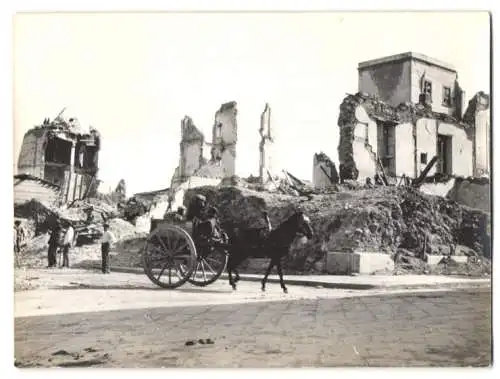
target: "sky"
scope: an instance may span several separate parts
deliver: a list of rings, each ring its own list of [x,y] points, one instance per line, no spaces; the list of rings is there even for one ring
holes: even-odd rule
[[[392,13],[372,12],[242,13],[48,13],[17,14],[14,19],[14,170],[25,132],[48,117],[52,119],[66,106],[66,115],[98,129],[102,136],[99,178],[114,189],[121,177],[126,180],[128,194],[166,188],[179,161],[180,125],[183,117],[188,114],[209,141],[215,113],[223,102],[236,101],[238,105],[238,136],[236,172],[240,176],[258,175],[260,116],[267,102],[272,109],[271,125],[276,141],[275,151],[276,172],[283,168],[300,178],[312,180],[313,154],[322,150],[338,163],[337,147],[339,135],[337,122],[340,104],[347,93],[356,93],[358,84],[357,67],[359,62],[409,51],[418,52],[452,64],[458,71],[460,85],[466,92],[467,100],[480,90],[490,92],[490,36],[489,15],[485,12],[414,12]]]

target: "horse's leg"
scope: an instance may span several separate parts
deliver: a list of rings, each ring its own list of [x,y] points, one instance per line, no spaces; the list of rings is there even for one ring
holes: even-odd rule
[[[235,267],[233,270],[235,273],[235,280],[234,278],[235,283],[239,282],[240,280],[240,276],[238,271]]]
[[[284,293],[288,293],[287,287],[286,287],[283,279],[283,275],[282,268],[281,259],[278,259],[277,265],[277,269],[280,281],[281,288],[283,289]]]
[[[236,283],[233,279],[232,274],[233,269],[234,271],[234,265],[233,267],[234,262],[234,258],[230,255],[228,260],[227,269],[228,271],[229,283],[233,289],[234,290],[236,290]]]
[[[262,291],[265,291],[265,286],[268,276],[270,273],[272,269],[276,264],[275,258],[272,258],[270,262],[267,270],[263,279],[262,280]]]

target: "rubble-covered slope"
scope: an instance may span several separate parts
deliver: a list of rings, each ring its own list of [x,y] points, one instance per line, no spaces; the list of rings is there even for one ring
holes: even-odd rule
[[[186,205],[195,193],[200,193],[206,196],[209,203],[216,205],[220,211],[222,220],[230,220],[243,223],[251,227],[264,226],[261,211],[267,210],[274,228],[282,222],[296,209],[301,208],[311,218],[315,234],[312,240],[304,244],[296,244],[292,246],[290,258],[287,265],[297,269],[307,267],[324,256],[327,251],[356,251],[393,253],[400,248],[419,253],[423,248],[424,237],[427,236],[427,254],[445,254],[449,252],[450,246],[455,244],[467,246],[478,254],[490,257],[489,241],[490,237],[489,214],[483,211],[465,207],[445,198],[425,195],[414,189],[403,187],[380,187],[373,189],[352,190],[325,195],[315,195],[312,200],[301,199],[297,197],[253,191],[236,187],[210,187],[196,188],[187,192],[185,198]]]

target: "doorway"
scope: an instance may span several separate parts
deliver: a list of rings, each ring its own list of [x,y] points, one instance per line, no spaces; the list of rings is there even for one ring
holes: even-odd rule
[[[437,172],[450,175],[452,174],[452,136],[438,134],[438,168]]]

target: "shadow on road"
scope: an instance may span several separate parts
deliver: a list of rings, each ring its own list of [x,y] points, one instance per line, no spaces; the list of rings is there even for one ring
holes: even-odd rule
[[[76,283],[70,283],[70,285],[64,285],[56,288],[62,290],[88,289],[101,290],[140,290],[163,291],[173,291],[187,293],[230,293],[233,291],[230,289],[220,289],[216,290],[207,288],[200,287],[182,288],[182,287],[174,289],[166,289],[159,287],[155,287],[147,285],[129,285],[125,284],[121,285],[107,285]]]

